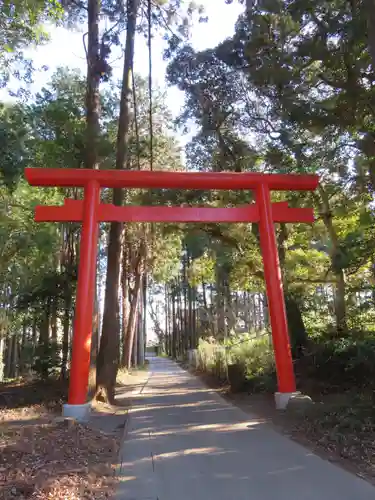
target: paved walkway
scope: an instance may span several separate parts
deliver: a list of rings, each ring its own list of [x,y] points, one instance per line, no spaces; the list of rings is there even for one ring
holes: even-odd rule
[[[122,452],[122,475],[117,500],[342,500],[375,500],[375,488],[357,477],[316,456],[311,452],[276,432],[267,425],[228,403],[212,390],[207,388],[195,377],[184,371],[171,361],[153,357],[150,361],[150,379],[140,394],[135,395],[128,425],[128,432]]]

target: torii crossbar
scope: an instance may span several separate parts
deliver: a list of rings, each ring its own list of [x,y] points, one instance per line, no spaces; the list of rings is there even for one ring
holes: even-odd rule
[[[71,169],[26,168],[25,176],[30,185],[48,187],[84,187],[84,200],[66,199],[63,206],[36,206],[35,221],[40,222],[82,222],[80,254],[71,364],[68,403],[65,409],[66,414],[78,417],[86,412],[95,286],[98,230],[99,222],[239,222],[243,223],[254,222],[259,224],[260,242],[263,259],[264,271],[278,382],[277,407],[283,408],[296,390],[279,259],[274,227],[274,223],[289,222],[314,223],[313,209],[307,208],[289,208],[287,202],[271,203],[271,191],[312,191],[317,188],[319,180],[316,175],[290,175],[243,173],[212,173],[149,171],[127,171]],[[100,188],[194,189],[205,190],[252,190],[255,194],[255,203],[240,207],[227,208],[158,206],[116,206],[100,202]]]

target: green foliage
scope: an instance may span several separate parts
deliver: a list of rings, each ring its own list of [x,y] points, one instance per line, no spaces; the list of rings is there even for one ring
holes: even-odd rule
[[[47,343],[43,343],[38,345],[35,350],[33,354],[33,359],[32,368],[33,370],[41,380],[46,380],[52,376],[57,374],[58,370],[61,365],[61,347],[58,343],[52,342]]]
[[[28,124],[27,113],[24,107],[17,105],[8,105],[0,104],[0,150],[2,161],[0,167],[0,182],[5,184],[9,188],[14,188],[23,172],[23,170],[30,160],[27,148],[28,135],[30,131]]]
[[[225,380],[227,375],[227,369],[228,359],[226,350],[225,346],[219,343],[212,341],[212,342],[200,339],[198,347],[198,355],[197,360],[198,364],[197,366],[199,370],[213,374],[219,378]]]
[[[374,286],[374,245],[372,195],[375,184],[375,147],[372,114],[374,72],[369,50],[368,15],[365,4],[351,4],[341,0],[335,3],[268,0],[250,3],[249,11],[239,17],[234,35],[212,49],[196,52],[191,45],[179,45],[168,67],[168,80],[185,93],[186,103],[177,121],[182,127],[195,123],[199,130],[187,147],[187,162],[193,169],[204,171],[241,171],[287,173],[318,173],[321,180],[320,188],[312,195],[304,193],[273,194],[273,201],[287,201],[291,207],[313,206],[316,217],[315,225],[295,224],[282,228],[276,227],[284,285],[288,294],[298,298],[298,306],[309,333],[316,335],[339,328],[344,317],[344,329],[359,323],[364,330],[372,329],[374,304],[360,293]],[[230,242],[230,286],[232,290],[264,290],[263,273],[257,225],[209,228],[211,235],[219,235],[219,246]],[[209,240],[191,265],[191,274],[197,284],[197,275],[205,272],[209,283],[215,286],[216,276],[211,271],[211,254],[218,268],[227,267],[214,251],[215,243]],[[251,202],[253,197],[239,193],[219,194],[196,193],[194,202],[220,206],[231,206]]]
[[[246,385],[250,390],[272,390],[275,386],[275,375],[274,356],[269,336],[267,335],[258,339],[245,337],[235,338],[232,341],[232,345],[228,345],[232,362],[240,364],[243,368]]]
[[[297,364],[297,368],[303,375],[325,383],[330,390],[339,388],[346,390],[356,387],[358,390],[363,389],[367,390],[374,387],[375,345],[375,340],[372,337],[368,338],[348,338],[317,342],[311,349],[307,357]]]
[[[242,335],[233,337],[224,342],[218,342],[214,340],[208,341],[200,340],[198,348],[198,369],[212,374],[223,380],[227,379],[228,365],[235,364],[239,366],[243,374],[243,384],[250,390],[255,391],[272,390],[275,386],[275,371],[272,348],[268,335],[261,338],[255,338],[251,335]]]
[[[49,36],[43,26],[47,21],[56,23],[61,22],[63,17],[63,10],[61,4],[55,0],[18,0],[11,2],[8,0],[1,2],[0,11],[1,20],[0,43],[0,86],[4,86],[8,83],[10,76],[30,82],[32,78],[34,68],[32,62],[24,57],[24,49],[31,45],[38,45],[47,41]]]

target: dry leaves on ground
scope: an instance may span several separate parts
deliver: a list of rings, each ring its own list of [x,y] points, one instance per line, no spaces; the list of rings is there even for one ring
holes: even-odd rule
[[[118,442],[111,437],[69,420],[28,425],[26,420],[19,426],[9,426],[3,421],[0,430],[0,499],[35,499],[39,500],[54,499],[76,500],[81,499],[102,499],[107,498],[112,494],[115,483],[113,466],[107,464],[115,463],[118,452]]]
[[[69,420],[55,419],[61,411],[61,404],[66,398],[67,384],[56,380],[41,382],[31,380],[0,385],[0,500],[18,500],[27,499],[44,500],[49,499],[64,500],[93,499],[99,500],[111,496],[115,483],[111,464],[117,459],[120,436],[118,432],[114,436],[102,433],[99,421],[96,428],[89,428]],[[104,415],[106,424],[109,417]],[[111,426],[105,425],[111,430]]]
[[[326,453],[329,459],[346,465],[359,475],[373,482],[375,481],[375,413],[372,399],[347,396],[345,402],[316,404],[303,414],[298,415],[285,415],[283,426],[289,433],[295,439],[319,448]]]

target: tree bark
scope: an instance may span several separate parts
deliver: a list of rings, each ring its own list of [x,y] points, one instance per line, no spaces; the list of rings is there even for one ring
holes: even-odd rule
[[[113,403],[116,379],[119,362],[119,312],[118,293],[120,276],[121,239],[122,223],[112,223],[110,227],[108,250],[105,298],[102,333],[97,363],[97,392],[102,394],[105,400]],[[116,169],[124,169],[127,164],[131,101],[131,77],[134,55],[134,44],[139,0],[127,0],[127,28],[123,75],[121,95],[116,154]],[[113,203],[119,207],[122,203],[122,189],[115,189],[113,193]],[[128,358],[127,364],[130,362]]]
[[[184,336],[183,341],[184,351],[186,354],[188,350],[191,343],[191,333],[188,313],[189,309],[188,300],[188,290],[187,269],[187,265],[188,265],[186,256],[183,256],[183,272],[182,281],[183,303],[183,322]]]
[[[25,317],[22,322],[22,334],[20,346],[19,368],[20,373],[22,376],[25,372],[26,367],[25,364],[25,352],[27,340],[27,322]]]
[[[141,323],[141,327],[139,339],[138,354],[138,364],[142,366],[144,365],[145,361],[146,338],[147,334],[147,287],[148,281],[146,272],[144,271],[142,281],[142,289],[141,314],[140,319]]]
[[[99,336],[99,306],[98,295],[97,282],[95,284],[94,309],[92,331],[90,358],[89,385],[88,383],[88,396],[89,400],[95,397],[96,389],[96,366],[98,350]]]
[[[88,9],[88,36],[87,59],[87,79],[86,102],[86,137],[85,160],[85,167],[91,169],[99,168],[99,155],[98,151],[100,132],[100,96],[99,92],[100,76],[98,73],[98,63],[100,55],[99,27],[100,17],[100,0],[88,0],[87,11]]]
[[[57,296],[52,298],[51,311],[51,340],[56,343],[57,343],[57,326],[58,306],[58,300]]]
[[[48,345],[49,341],[50,333],[50,321],[51,303],[50,298],[48,298],[46,306],[45,311],[42,312],[43,318],[42,318],[40,330],[39,335],[39,344],[41,344]]]
[[[368,28],[367,32],[369,52],[371,56],[372,62],[372,68],[375,72],[375,0],[366,0],[365,3],[366,13],[366,17],[368,21]]]
[[[127,332],[126,336],[125,351],[125,366],[128,370],[131,367],[132,353],[134,342],[136,327],[137,314],[141,288],[143,269],[143,262],[140,262],[139,267],[136,273],[133,293],[130,310]],[[143,260],[143,257],[140,258]]]
[[[129,257],[128,246],[126,240],[126,227],[124,227],[124,239],[122,261],[122,273],[121,277],[122,297],[122,326],[121,330],[122,336],[122,347],[121,366],[124,367],[126,366],[126,339],[127,327],[129,319],[129,285],[128,281],[129,265]]]
[[[340,257],[340,245],[336,230],[333,223],[333,216],[330,207],[328,195],[322,186],[320,184],[319,191],[321,196],[322,218],[328,234],[330,238],[331,246],[330,253],[332,272],[334,273],[336,280],[334,307],[336,319],[337,333],[340,335],[347,333],[347,324],[346,303],[345,296],[346,292],[345,275],[339,261]]]
[[[165,301],[164,311],[165,317],[165,340],[166,352],[170,357],[172,354],[172,350],[171,327],[171,322],[170,315],[171,317],[170,308],[170,296],[168,286],[166,282],[164,291]]]
[[[283,281],[284,289],[284,296],[288,325],[289,335],[293,353],[294,356],[300,356],[308,342],[308,337],[300,309],[300,305],[289,290],[289,284],[285,272],[285,268],[286,250],[285,246],[288,235],[286,224],[280,224],[280,229],[277,240],[278,246],[279,258]]]
[[[3,382],[4,378],[4,357],[5,345],[5,341],[4,337],[1,332],[0,335],[0,382]]]
[[[134,329],[133,341],[132,345],[131,364],[132,368],[137,366],[138,348],[139,323],[139,305],[140,301],[138,297],[137,309],[135,314]]]
[[[63,248],[61,266],[65,270],[63,297],[63,317],[62,324],[63,328],[62,351],[62,358],[61,371],[60,375],[63,380],[67,379],[69,354],[69,337],[71,325],[71,312],[73,300],[72,297],[72,288],[71,283],[75,259],[74,244],[74,237],[72,231],[65,226],[63,243]]]
[[[184,332],[183,330],[184,326],[184,322],[182,296],[182,288],[181,283],[180,276],[178,276],[177,287],[177,302],[178,324],[178,356],[179,358],[183,355],[184,351]]]
[[[172,289],[170,297],[172,308],[172,345],[171,354],[173,359],[177,359],[177,331],[176,310],[176,302],[175,291],[176,290]]]
[[[70,287],[66,286],[64,300],[64,307],[63,330],[62,354],[61,377],[63,380],[67,378],[68,365],[69,351],[69,342],[70,320],[70,312],[72,304],[72,300],[69,288]]]
[[[227,335],[226,312],[226,291],[228,279],[227,273],[225,269],[216,262],[215,270],[216,278],[216,298],[217,320],[217,335],[219,339],[224,339]]]
[[[5,378],[11,378],[12,356],[13,340],[13,336],[9,333],[6,339],[6,353],[5,374]]]
[[[14,334],[13,337],[12,359],[12,376],[16,379],[19,375],[19,347],[18,338],[16,334]]]

